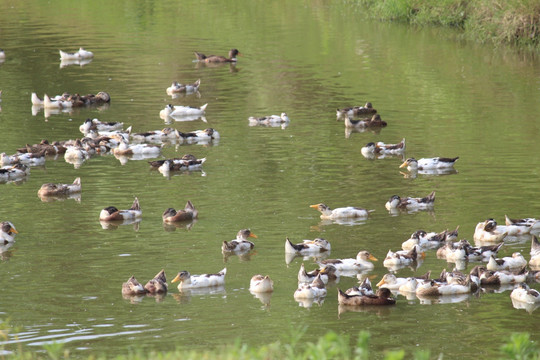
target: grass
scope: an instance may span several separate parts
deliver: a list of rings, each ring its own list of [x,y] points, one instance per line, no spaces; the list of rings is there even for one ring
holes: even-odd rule
[[[238,339],[232,344],[214,349],[201,351],[185,350],[181,348],[174,351],[162,352],[136,350],[120,356],[108,356],[107,354],[89,355],[87,359],[96,360],[112,359],[117,360],[144,360],[148,359],[171,360],[242,360],[246,359],[255,360],[280,359],[297,360],[323,360],[332,359],[355,360],[370,360],[369,344],[371,335],[366,331],[361,331],[356,339],[355,345],[351,346],[349,336],[329,331],[315,342],[301,343],[307,331],[307,327],[291,329],[286,341],[278,341],[257,347],[249,346]],[[525,333],[512,334],[507,343],[501,346],[501,359],[530,360],[540,360],[540,349],[536,343],[531,341],[529,334]],[[5,345],[0,345],[0,359],[28,360],[49,359],[57,360],[70,358],[70,352],[62,343],[51,343],[44,346],[45,353],[39,353],[24,351],[19,347],[15,350],[8,349]],[[404,350],[384,352],[384,360],[401,360],[405,359],[428,360],[432,357],[429,351],[419,349],[412,354],[406,354]],[[9,322],[2,322],[0,326],[0,339],[5,341],[9,339]],[[438,354],[436,359],[443,359],[443,354]]]
[[[401,21],[419,25],[432,25],[453,27],[461,29],[465,38],[484,43],[491,43],[496,45],[509,44],[536,51],[540,51],[540,0],[399,0],[358,0],[360,4],[368,8],[371,17],[383,20]]]

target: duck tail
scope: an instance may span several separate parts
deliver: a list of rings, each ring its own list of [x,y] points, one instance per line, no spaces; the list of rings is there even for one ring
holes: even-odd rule
[[[201,112],[202,111],[206,111],[205,110],[208,105],[208,103],[205,104],[200,107]]]
[[[73,185],[79,185],[79,186],[81,185],[81,181],[80,177],[78,177],[74,180]]]
[[[290,240],[287,236],[286,238],[285,247],[285,252],[288,253],[296,253],[297,251],[296,247],[295,246]]]
[[[135,197],[134,201],[130,209],[131,210],[141,210],[140,207],[139,201],[137,197]]]
[[[535,254],[540,253],[540,242],[537,237],[533,235],[532,237],[531,246],[531,254]]]
[[[431,191],[433,192],[429,194],[427,198],[429,202],[434,202],[435,200],[435,191]]]
[[[227,271],[227,269],[225,268],[221,270],[218,274],[222,275],[226,275]]]
[[[186,210],[190,210],[191,211],[195,210],[195,208],[191,201],[189,199],[186,204],[184,209]]]
[[[198,88],[200,86],[201,80],[199,79],[193,84],[194,86],[194,87]]]

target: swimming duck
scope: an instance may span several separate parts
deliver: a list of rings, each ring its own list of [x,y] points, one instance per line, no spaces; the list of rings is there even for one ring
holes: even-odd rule
[[[131,276],[128,280],[128,281],[122,284],[122,294],[130,296],[135,295],[142,295],[147,293],[146,289],[138,282],[134,276]]]
[[[153,156],[157,156],[161,153],[162,145],[140,144],[130,144],[126,141],[122,139],[117,147],[112,149],[113,154],[116,156],[130,156],[134,155]]]
[[[314,208],[321,212],[320,219],[332,219],[355,218],[367,218],[370,212],[374,210],[367,210],[362,208],[352,207],[346,207],[331,209],[323,203],[318,203],[320,204],[310,205],[311,208]]]
[[[77,177],[72,184],[61,184],[47,183],[42,185],[38,192],[38,196],[42,197],[51,196],[67,195],[81,192],[81,181],[80,177]]]
[[[193,115],[205,115],[205,110],[208,105],[209,104],[205,104],[198,108],[194,107],[184,106],[174,106],[170,104],[160,111],[160,117],[165,118],[168,116],[174,117],[179,115],[179,117]]]
[[[238,50],[233,48],[229,51],[228,56],[228,57],[212,55],[207,56],[204,54],[198,52],[194,52],[195,55],[198,61],[208,63],[222,62],[220,63],[229,62],[236,62],[237,60],[236,56],[241,56],[241,54]]]
[[[473,237],[475,241],[480,242],[501,242],[505,239],[508,234],[508,232],[503,231],[497,226],[497,222],[493,219],[488,219],[488,220],[481,222],[476,225],[475,230]]]
[[[255,244],[247,239],[248,237],[257,238],[257,236],[253,233],[252,233],[250,229],[241,229],[237,234],[236,239],[228,242],[223,240],[222,249],[223,252],[244,252],[253,249]]]
[[[170,140],[175,140],[180,139],[181,135],[179,131],[173,128],[167,127],[161,130],[150,131],[142,133],[130,134],[131,139],[136,142],[160,142]]]
[[[162,166],[166,161],[170,161],[173,165],[182,165],[184,168],[181,169],[187,169],[191,170],[200,167],[206,160],[206,158],[199,159],[191,154],[185,154],[180,158],[176,158],[164,160],[157,160],[148,162],[152,168],[158,168]]]
[[[16,149],[18,153],[29,153],[40,154],[45,151],[45,155],[52,155],[63,154],[66,150],[66,148],[56,141],[50,144],[48,140],[44,139],[38,144],[34,144],[32,145],[28,144],[24,147]]]
[[[137,219],[142,217],[142,212],[137,196],[135,199],[130,209],[126,210],[118,210],[116,207],[112,206],[105,208],[101,211],[99,219],[102,221],[115,221],[130,220]]]
[[[159,172],[160,172],[165,176],[169,176],[171,171],[188,170],[195,170],[200,169],[202,164],[206,161],[206,157],[195,161],[183,161],[180,159],[172,159],[156,161],[157,162],[162,162],[162,165],[158,167]]]
[[[443,169],[448,169],[453,167],[455,162],[460,158],[458,157],[452,158],[438,157],[433,158],[422,158],[417,160],[414,158],[408,158],[400,165],[400,169],[406,167],[410,171],[426,170]]]
[[[80,47],[78,51],[73,53],[70,53],[59,50],[61,60],[76,60],[92,58],[95,55],[90,51],[88,51]]]
[[[488,261],[491,255],[496,255],[503,245],[504,243],[499,243],[499,244],[474,247],[466,240],[461,240],[455,243],[447,241],[445,245],[437,250],[437,257],[447,259],[447,261],[459,260],[482,261]]]
[[[282,115],[273,115],[261,117],[249,117],[248,120],[251,126],[252,125],[276,125],[284,123],[288,123],[290,120],[286,113],[284,112],[280,114]]]
[[[167,223],[171,223],[183,221],[196,219],[198,215],[198,212],[193,205],[191,201],[188,200],[183,210],[176,211],[175,209],[169,208],[164,212],[162,216],[163,222]]]
[[[385,206],[387,210],[393,210],[397,209],[404,210],[421,210],[432,209],[434,205],[435,197],[435,191],[425,197],[421,198],[416,198],[410,197],[402,198],[397,195],[393,195],[388,202],[386,202]]]
[[[295,299],[310,299],[315,298],[322,297],[326,296],[327,292],[326,287],[324,283],[321,278],[321,274],[318,274],[312,282],[308,284],[303,283],[299,285],[298,289],[295,291],[294,296]]]
[[[375,286],[381,287],[385,287],[391,290],[398,290],[402,286],[406,284],[408,278],[400,278],[391,273],[386,273],[388,274],[383,275],[382,279]],[[429,279],[432,271],[428,271],[427,273],[421,276],[415,277],[416,280],[420,283]]]
[[[375,114],[372,118],[356,120],[354,120],[347,116],[344,123],[346,128],[362,128],[379,127],[383,127],[387,126],[387,122],[383,121],[380,116],[379,114]]]
[[[187,142],[189,143],[198,142],[202,142],[207,141],[216,140],[220,138],[220,136],[219,132],[212,128],[208,128],[203,130],[198,130],[186,133],[182,133],[180,134],[183,139]]]
[[[517,273],[505,270],[500,270],[496,271],[490,270],[483,266],[478,265],[471,269],[470,274],[476,276],[479,280],[481,285],[491,285],[496,286],[510,284],[514,284],[527,281],[528,276],[528,271],[526,271],[526,267],[524,267]]]
[[[199,88],[201,81],[199,78],[197,81],[192,84],[182,84],[176,81],[173,82],[170,87],[167,88],[166,91],[167,94],[172,96],[173,94],[182,93],[190,93],[197,92]]]
[[[64,159],[69,162],[76,161],[86,160],[86,159],[90,158],[90,155],[86,149],[85,149],[81,139],[77,139],[73,145],[70,145],[66,146],[66,150],[64,154]]]
[[[122,130],[124,124],[121,122],[103,122],[96,118],[93,119],[87,118],[84,123],[80,125],[79,129],[83,134],[87,134],[90,130],[103,131],[109,131]]]
[[[418,251],[418,244],[411,249],[412,250],[406,251],[401,251],[393,252],[389,250],[383,262],[383,266],[387,267],[398,266],[406,266],[411,264],[415,262],[419,258],[425,257],[425,253]]]
[[[536,290],[531,288],[525,283],[521,283],[511,292],[510,297],[514,300],[531,304],[540,303],[540,293]]]
[[[3,62],[4,61],[6,57],[5,52],[3,49],[0,49],[0,62]]]
[[[212,274],[192,275],[187,271],[183,271],[179,272],[175,278],[171,281],[172,283],[179,282],[178,288],[181,292],[184,289],[198,288],[205,287],[210,287],[224,285],[225,282],[226,268],[223,268],[220,272],[216,274]]]
[[[355,259],[350,258],[340,259],[329,259],[320,261],[319,265],[325,266],[328,265],[332,265],[340,272],[360,272],[373,269],[374,265],[368,260],[377,261],[377,259],[370,252],[363,250],[365,251],[360,251]]]
[[[149,280],[145,285],[144,288],[149,294],[161,294],[167,292],[168,289],[168,285],[166,281],[166,276],[164,270],[162,270],[157,274],[155,275],[153,279]]]
[[[313,240],[303,240],[303,243],[294,244],[286,237],[285,248],[285,253],[292,253],[301,255],[318,254],[316,253],[326,252],[331,250],[331,245],[327,240],[320,238],[316,238]]]
[[[508,226],[512,225],[524,227],[530,227],[530,231],[528,232],[537,232],[540,228],[540,222],[538,219],[534,218],[512,219],[505,215],[505,225]]]
[[[361,296],[364,295],[373,295],[375,294],[372,288],[371,283],[368,277],[365,277],[361,282],[359,286],[354,286],[350,288],[345,291],[345,294],[354,296],[355,295]]]
[[[373,107],[371,102],[367,102],[364,106],[357,106],[344,108],[340,109],[338,107],[337,112],[337,118],[346,117],[351,117],[363,115],[372,115],[377,113],[377,110],[373,108]]]
[[[413,233],[409,239],[402,243],[402,250],[410,250],[416,246],[422,251],[430,249],[436,249],[444,245],[447,238],[448,230],[438,233],[432,232],[428,233],[423,230],[418,230]]]
[[[15,237],[15,234],[18,234],[18,232],[10,221],[3,221],[0,225],[0,240],[5,243],[13,242]]]
[[[531,260],[530,258],[529,264],[532,268],[536,269],[540,267],[540,243],[537,237],[533,235],[532,237],[530,254],[531,256]]]
[[[45,149],[39,153],[25,153],[23,154],[19,153],[12,155],[8,155],[5,153],[0,153],[0,165],[4,166],[17,164],[18,163],[22,163],[29,166],[39,166],[45,164]]]
[[[52,99],[46,94],[44,94],[43,102],[42,104],[44,108],[51,109],[68,109],[72,108],[73,104],[69,101],[65,100],[62,98],[56,99]]]
[[[433,296],[450,295],[470,293],[471,291],[471,281],[469,276],[465,285],[460,284],[456,284],[440,283],[434,280],[428,281],[422,284],[419,284],[416,289],[416,294],[422,296]]]
[[[511,257],[495,258],[495,256],[491,255],[487,264],[486,267],[489,270],[495,271],[502,270],[508,270],[519,269],[527,265],[527,261],[526,261],[521,253],[515,251]]]
[[[16,165],[10,166],[0,168],[0,181],[4,181],[19,180],[24,178],[29,175],[30,171],[29,167],[21,163],[17,163]]]
[[[336,268],[332,265],[327,265],[321,268],[319,268],[309,272],[306,271],[303,263],[302,263],[297,276],[299,283],[310,283],[320,274],[321,279],[326,285],[330,281],[337,281],[340,276]]]
[[[259,274],[260,275],[255,275],[251,278],[249,290],[252,292],[272,292],[273,290],[273,282],[269,276],[268,275],[264,276]]]
[[[370,142],[365,146],[361,148],[361,152],[364,157],[370,158],[376,155],[400,155],[404,153],[406,147],[405,142],[405,137],[400,143],[394,144],[386,144],[382,142],[376,142],[378,143]]]
[[[397,302],[393,297],[390,290],[384,287],[377,290],[376,294],[372,295],[349,295],[338,289],[338,304],[341,305],[362,306],[363,305],[393,305]]]

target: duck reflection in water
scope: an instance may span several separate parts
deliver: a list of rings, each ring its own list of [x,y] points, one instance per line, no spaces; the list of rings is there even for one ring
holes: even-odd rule
[[[133,225],[133,230],[135,231],[139,231],[139,225],[142,220],[141,218],[137,219],[131,219],[115,221],[106,221],[100,220],[101,227],[105,230],[117,230],[120,226],[127,225]]]
[[[225,287],[222,285],[218,286],[200,288],[183,289],[177,293],[172,294],[176,301],[180,304],[189,303],[192,299],[194,297],[202,298],[210,296],[218,295],[223,296],[221,295],[226,295]]]
[[[163,222],[163,227],[164,231],[169,232],[173,232],[177,230],[178,229],[184,229],[188,231],[190,231],[192,228],[197,222],[196,218],[195,220],[189,221],[180,222],[168,223]]]

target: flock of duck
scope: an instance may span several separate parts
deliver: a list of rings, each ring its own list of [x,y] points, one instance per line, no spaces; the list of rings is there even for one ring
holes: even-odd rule
[[[327,240],[319,238],[294,244],[287,238],[285,242],[285,252],[288,264],[296,256],[315,260],[318,268],[308,272],[302,263],[298,273],[298,287],[293,296],[303,307],[322,301],[327,294],[327,285],[339,282],[340,277],[358,277],[359,285],[343,291],[338,288],[338,303],[342,306],[395,305],[397,294],[422,299],[442,299],[447,295],[468,295],[485,286],[501,286],[513,289],[510,296],[515,306],[533,311],[540,303],[540,294],[526,284],[540,278],[540,244],[534,235],[540,233],[540,221],[534,218],[512,219],[505,217],[505,225],[498,225],[494,218],[479,222],[473,235],[475,246],[465,240],[458,240],[458,229],[436,233],[418,230],[402,243],[402,250],[388,251],[383,264],[389,271],[377,284],[378,289],[374,291],[368,276],[378,258],[366,250],[359,251],[355,258],[327,259],[331,246]],[[129,158],[158,158],[165,143],[193,143],[219,141],[219,133],[213,128],[184,133],[170,127],[134,134],[130,128],[123,130],[123,123],[87,119],[78,129],[85,135],[80,139],[50,142],[46,139],[35,145],[27,144],[12,155],[1,153],[0,181],[15,181],[28,177],[31,166],[43,165],[45,157],[63,154],[64,159],[77,167],[92,156],[112,154],[122,161]],[[104,91],[94,95],[64,94],[52,97],[45,94],[42,99],[32,92],[32,106],[60,110],[81,106],[98,106],[110,103],[110,95]],[[369,102],[364,105],[337,110],[337,119],[343,119],[346,129],[360,131],[388,126]],[[436,250],[437,257],[456,264],[456,268],[451,272],[443,271],[438,278],[431,278],[431,272],[419,277],[400,278],[395,275],[401,268],[419,266],[429,250]],[[433,157],[420,159],[408,158],[399,167],[408,169],[409,174],[442,174],[455,173],[454,165],[458,158]],[[187,271],[180,271],[171,282],[177,283],[180,292],[192,289],[223,286],[227,272],[226,268],[216,273],[194,275]],[[122,286],[122,293],[126,298],[167,293],[168,287],[165,270],[161,271],[143,286],[133,275]],[[430,210],[434,207],[435,191],[424,197],[402,197],[394,194],[384,205],[389,212]],[[331,208],[323,203],[310,205],[321,213],[320,218],[337,222],[369,218],[370,210],[354,207]],[[186,153],[182,158],[149,161],[150,166],[169,176],[171,171],[188,170],[200,170],[205,160]],[[130,209],[120,210],[114,206],[105,207],[98,216],[103,225],[118,222],[128,223],[140,221],[143,212],[136,197]],[[222,242],[222,254],[242,255],[251,252],[255,245],[249,238],[258,238],[248,228],[238,231],[235,240]],[[396,155],[403,157],[406,147],[404,139],[397,144],[368,143],[360,151],[367,158],[378,158]],[[159,114],[166,121],[176,120],[183,121],[204,116],[208,103],[198,108],[168,105]],[[509,257],[497,258],[497,254],[506,240],[512,237],[517,238],[528,237],[532,238],[529,262],[518,252]],[[78,176],[72,184],[43,184],[37,194],[43,199],[56,196],[73,196],[81,193],[81,180]],[[167,208],[162,215],[163,223],[174,223],[196,219],[199,212],[189,200],[183,209]],[[254,295],[273,292],[273,281],[268,275],[255,274],[251,279],[249,289]],[[278,115],[248,118],[249,125],[276,126],[286,127],[290,120],[285,112]],[[232,48],[228,57],[195,53],[197,61],[204,63],[235,63],[240,52]],[[202,82],[198,80],[191,84],[181,84],[175,81],[166,90],[168,95],[197,93]],[[3,221],[0,236],[5,245],[13,243],[17,231],[12,223]],[[77,53],[60,52],[62,61],[79,61],[92,58],[93,54],[81,48]],[[483,264],[474,267],[467,275],[461,272],[468,261],[477,261]]]

